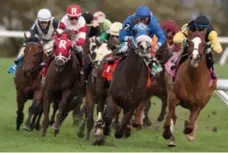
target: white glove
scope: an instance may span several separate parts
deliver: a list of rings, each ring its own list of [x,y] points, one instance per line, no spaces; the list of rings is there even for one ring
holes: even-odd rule
[[[31,37],[31,32],[28,31],[24,33],[27,38]]]
[[[160,48],[162,44],[159,42],[158,42],[155,47],[155,51],[156,51]]]

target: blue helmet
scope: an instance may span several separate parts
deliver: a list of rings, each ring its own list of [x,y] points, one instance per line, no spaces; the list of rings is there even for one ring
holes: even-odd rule
[[[150,9],[146,6],[144,5],[139,6],[136,10],[136,17],[142,18],[141,17],[143,18],[150,17],[151,13]]]

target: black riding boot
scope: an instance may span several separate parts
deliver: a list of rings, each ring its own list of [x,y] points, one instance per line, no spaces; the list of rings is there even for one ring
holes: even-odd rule
[[[77,54],[76,52],[76,56],[79,62],[80,68],[81,79],[81,83],[84,84],[84,74],[83,61],[83,56],[82,52],[78,52]]]
[[[214,65],[213,58],[211,51],[210,53],[207,53],[206,56],[206,60],[207,66],[211,73],[211,77],[213,80],[217,79],[217,76],[214,70],[214,68],[213,63]]]
[[[171,66],[172,71],[173,70],[176,69],[177,70],[182,63],[188,58],[187,53],[187,46],[185,46],[181,54],[180,55],[179,59],[175,62],[173,66]]]

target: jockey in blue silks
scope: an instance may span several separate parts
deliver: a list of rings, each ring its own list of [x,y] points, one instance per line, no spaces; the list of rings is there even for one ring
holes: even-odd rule
[[[166,39],[164,32],[160,26],[157,19],[152,13],[148,7],[144,5],[142,5],[137,8],[135,13],[134,14],[129,16],[124,20],[122,30],[120,30],[120,35],[119,33],[120,38],[120,42],[121,42],[126,44],[122,46],[117,53],[118,54],[120,54],[126,52],[128,49],[126,41],[128,40],[129,36],[133,36],[133,30],[134,26],[138,23],[143,23],[147,25],[149,30],[149,35],[151,38],[155,35],[158,39],[158,41],[155,47],[155,52],[165,43]],[[155,65],[151,62],[154,61],[155,57],[152,58],[147,62],[150,63],[149,65],[151,69],[157,69],[159,66],[158,70],[159,69],[163,70],[162,69],[160,65],[160,64],[155,67],[150,65]]]

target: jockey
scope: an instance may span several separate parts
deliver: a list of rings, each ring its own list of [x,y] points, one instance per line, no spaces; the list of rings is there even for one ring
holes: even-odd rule
[[[122,23],[118,22],[115,22],[111,24],[110,28],[99,37],[99,41],[102,42],[107,42],[109,47],[111,50],[115,50],[115,49],[119,48],[120,44],[119,37],[119,33],[122,28]]]
[[[217,53],[221,53],[222,51],[222,47],[218,40],[218,36],[216,31],[213,28],[208,18],[207,17],[202,15],[203,16],[199,16],[194,20],[190,21],[190,22],[183,25],[182,30],[177,33],[176,34],[173,39],[174,43],[181,44],[183,44],[185,47],[181,55],[180,56],[181,59],[178,65],[180,65],[182,60],[182,55],[186,54],[187,50],[187,46],[186,44],[187,40],[186,35],[188,35],[189,32],[193,32],[199,30],[197,31],[207,30],[206,38],[206,42],[210,42],[210,43],[212,50],[216,52]],[[207,65],[209,69],[211,72],[211,78],[214,80],[218,79],[217,78],[217,76],[214,71],[212,54],[209,47],[208,51],[206,55],[207,59]],[[178,66],[176,65],[175,65],[176,67]]]
[[[152,13],[148,7],[144,5],[140,5],[136,10],[135,14],[129,16],[124,20],[123,24],[123,28],[120,32],[120,42],[125,42],[129,37],[133,35],[133,29],[134,25],[141,22],[147,25],[150,30],[150,37],[153,37],[154,35],[158,38],[158,42],[155,45],[155,50],[152,52],[155,52],[164,44],[166,40],[164,32],[160,26],[156,17],[152,15]],[[161,69],[161,67],[160,65],[156,65],[159,67],[152,67],[152,61],[156,60],[155,59],[154,55],[151,59],[149,59],[148,63],[150,63],[149,66],[152,69]],[[121,53],[125,53],[128,49],[127,44],[126,42],[125,45],[123,45],[117,53],[117,54]]]
[[[179,52],[181,49],[181,45],[179,44],[174,44],[173,42],[173,38],[176,33],[180,31],[180,29],[178,25],[172,20],[166,20],[162,22],[161,25],[162,28],[165,32],[167,45],[168,45],[169,50],[173,51],[173,53]]]
[[[105,14],[103,12],[99,11],[95,12],[93,15],[94,19],[93,24],[94,27],[98,27],[96,26],[100,27],[100,29],[101,35],[102,33],[107,31],[111,25],[112,24],[110,20],[107,19]]]
[[[60,34],[64,32],[64,30],[69,30],[73,32],[72,41],[72,46],[74,49],[76,53],[77,58],[78,58],[81,69],[80,73],[82,74],[80,75],[84,75],[83,68],[83,64],[82,60],[83,56],[83,51],[82,47],[85,45],[86,41],[86,36],[87,28],[85,19],[81,16],[82,14],[81,9],[82,8],[78,5],[73,4],[67,7],[66,13],[61,20],[61,21],[57,30],[58,33]]]
[[[31,37],[32,36],[38,36],[43,42],[43,48],[46,55],[47,56],[49,56],[53,50],[53,41],[54,43],[53,35],[57,28],[59,23],[59,21],[54,18],[51,13],[50,10],[46,9],[40,9],[37,14],[37,18],[34,23],[30,30],[28,30],[25,34],[27,38]],[[9,73],[12,72],[14,73],[18,64],[22,61],[23,55],[24,54],[25,42],[20,50],[14,62],[15,62],[15,66],[14,64],[10,69],[9,67]]]
[[[90,38],[95,36],[96,37],[97,37],[101,34],[100,29],[100,27],[99,26],[95,26],[94,28],[93,22],[94,22],[93,18],[94,20],[93,14],[92,14],[88,12],[84,12],[82,15],[84,18],[86,22],[87,30],[87,36]]]

